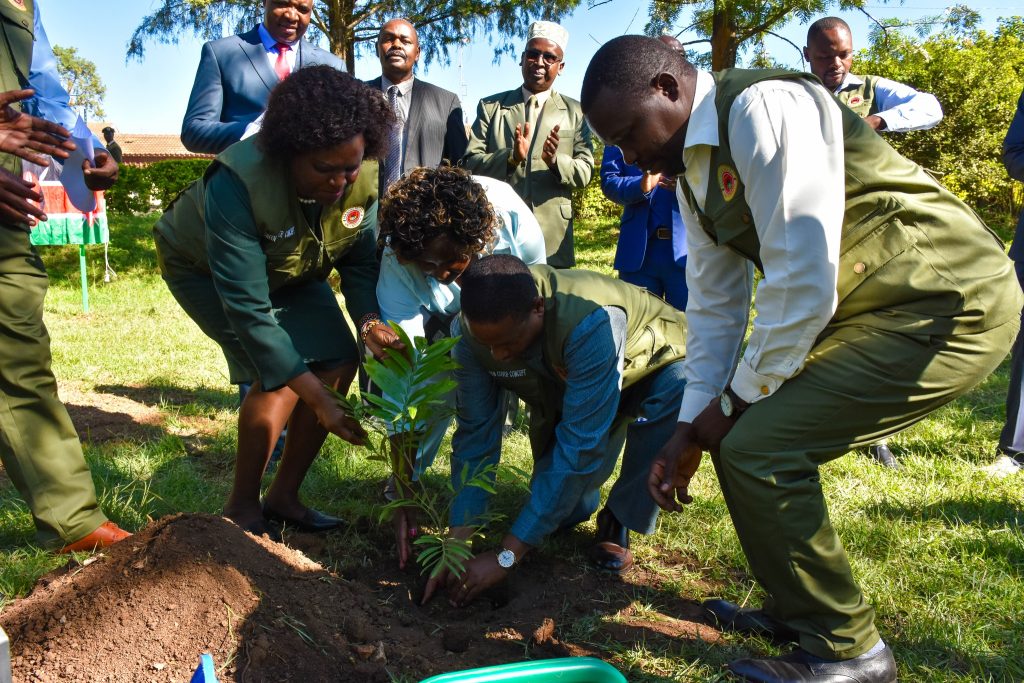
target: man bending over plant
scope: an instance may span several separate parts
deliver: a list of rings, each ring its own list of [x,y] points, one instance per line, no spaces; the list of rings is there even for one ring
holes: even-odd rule
[[[530,494],[500,546],[467,560],[462,576],[441,572],[427,584],[424,602],[444,585],[453,604],[464,605],[486,589],[503,581],[518,562],[550,533],[586,521],[598,509],[601,485],[610,477],[625,443],[621,472],[597,518],[596,538],[587,555],[597,567],[619,574],[633,565],[628,532],[653,533],[659,509],[646,490],[646,478],[653,455],[674,429],[685,382],[682,373],[686,330],[685,315],[645,290],[603,275],[580,270],[556,270],[544,265],[527,266],[511,254],[480,258],[462,276],[461,339],[452,352],[457,363],[457,428],[453,438],[452,479],[494,468],[500,457],[503,414],[499,397],[504,387],[530,405],[530,437],[534,460]],[[452,505],[450,535],[468,539],[486,513],[490,495],[485,487],[461,487]]]

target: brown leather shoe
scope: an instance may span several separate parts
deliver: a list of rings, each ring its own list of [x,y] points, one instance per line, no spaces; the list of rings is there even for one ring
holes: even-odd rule
[[[595,542],[588,551],[588,558],[598,568],[605,571],[618,574],[624,573],[634,565],[634,559],[629,547],[629,530],[623,526],[606,506],[597,515],[597,530],[595,536]]]
[[[63,554],[81,551],[91,551],[109,546],[131,536],[132,534],[120,528],[113,521],[107,521],[85,537],[60,549],[59,553]]]

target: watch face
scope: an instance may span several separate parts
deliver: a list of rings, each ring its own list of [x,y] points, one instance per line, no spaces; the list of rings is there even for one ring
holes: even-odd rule
[[[734,407],[731,398],[728,394],[724,393],[720,395],[720,409],[725,417],[731,417],[733,413]]]
[[[498,562],[500,567],[507,569],[511,568],[514,564],[516,559],[514,553],[506,549],[502,549],[497,556]]]

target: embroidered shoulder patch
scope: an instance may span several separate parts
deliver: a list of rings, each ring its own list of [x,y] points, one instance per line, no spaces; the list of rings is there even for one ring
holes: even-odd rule
[[[718,171],[718,181],[721,192],[725,201],[730,201],[735,195],[737,191],[739,183],[737,174],[735,170],[729,166],[724,164],[719,166]]]
[[[850,97],[849,104],[851,106],[861,103],[864,100],[859,95],[857,96]]]
[[[345,211],[342,217],[343,224],[348,228],[353,229],[359,226],[362,221],[365,214],[363,207],[352,207]]]

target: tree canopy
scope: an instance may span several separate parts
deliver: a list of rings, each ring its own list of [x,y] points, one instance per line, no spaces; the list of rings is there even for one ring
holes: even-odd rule
[[[106,94],[106,88],[99,77],[95,63],[80,56],[76,48],[67,48],[55,45],[53,49],[56,58],[60,80],[70,97],[70,106],[85,119],[106,116],[101,104]]]
[[[703,67],[718,70],[736,66],[738,57],[747,50],[753,51],[752,66],[773,66],[774,61],[764,47],[764,36],[772,35],[790,44],[799,56],[802,45],[797,46],[774,32],[794,19],[804,23],[822,16],[833,10],[864,9],[865,0],[652,0],[650,19],[644,31],[651,36],[669,33],[678,36],[691,31],[702,37],[693,41],[684,41],[684,45],[707,43],[711,46],[709,53],[693,55],[694,61]],[[691,23],[680,30],[676,28],[676,23],[685,12],[692,17]]]
[[[313,0],[313,15],[307,37],[315,42],[325,39],[331,52],[344,60],[350,73],[354,73],[356,51],[372,48],[380,28],[387,20],[398,17],[407,18],[417,28],[422,56],[426,63],[436,60],[450,61],[452,47],[485,35],[494,46],[496,56],[504,53],[513,54],[522,45],[512,42],[524,36],[531,21],[538,19],[557,20],[580,4],[580,0],[383,0],[373,2],[363,0]],[[143,59],[147,42],[176,43],[182,36],[195,34],[207,40],[223,37],[225,25],[234,33],[241,33],[258,24],[263,14],[263,2],[259,0],[159,0],[154,11],[145,17],[133,33],[127,48],[127,58]]]
[[[853,64],[853,73],[879,75],[905,83],[936,96],[944,109],[944,120],[931,130],[886,136],[890,143],[903,154],[937,174],[948,188],[977,207],[1016,213],[1020,206],[1001,160],[1001,146],[1024,85],[1024,17],[1000,18],[996,30],[991,33],[976,28],[976,18],[969,13],[951,14],[942,31],[928,36],[908,35],[884,24],[872,31],[870,48],[858,52]]]

